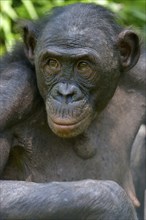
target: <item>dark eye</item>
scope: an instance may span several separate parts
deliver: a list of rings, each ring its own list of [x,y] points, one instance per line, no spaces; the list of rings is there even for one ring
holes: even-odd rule
[[[57,61],[59,60],[53,59],[49,59],[46,64],[45,66],[45,70],[48,71],[59,71],[61,66],[59,62]]]
[[[85,61],[80,61],[79,63],[78,61],[77,68],[77,69],[80,74],[84,74],[87,78],[88,77],[91,75],[92,71],[92,69],[90,65]]]

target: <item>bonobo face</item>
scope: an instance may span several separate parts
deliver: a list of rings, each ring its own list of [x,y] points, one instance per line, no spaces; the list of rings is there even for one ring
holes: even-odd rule
[[[38,86],[41,94],[44,99],[46,107],[48,122],[50,127],[54,133],[61,137],[72,137],[77,135],[83,132],[90,124],[98,112],[100,112],[105,106],[113,94],[118,80],[119,74],[115,71],[111,72],[111,67],[109,68],[110,72],[106,68],[102,70],[103,66],[106,66],[104,62],[101,62],[101,58],[95,49],[83,47],[85,48],[75,47],[76,48],[68,47],[63,47],[59,45],[55,46],[49,46],[46,50],[45,48],[41,49],[36,59],[36,66]]]
[[[115,20],[112,14],[102,7],[92,4],[75,4],[55,10],[52,14],[36,24],[31,22],[22,23],[23,31],[23,36],[25,45],[26,53],[30,61],[35,67],[37,78],[38,87],[46,105],[48,123],[51,129],[58,135],[62,137],[72,137],[78,135],[88,128],[91,122],[105,107],[113,95],[118,83],[121,72],[126,71],[133,67],[136,63],[139,57],[139,40],[137,35],[131,30],[123,30],[120,26],[116,24]]]

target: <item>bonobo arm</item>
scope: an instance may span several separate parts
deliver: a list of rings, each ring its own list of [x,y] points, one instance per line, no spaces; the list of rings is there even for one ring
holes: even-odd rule
[[[3,181],[0,183],[1,193],[1,201],[0,212],[1,220],[23,219],[27,220],[38,219],[36,220],[42,219],[57,220],[61,219],[63,220],[67,219],[74,220],[84,220],[88,219],[97,220],[136,220],[137,218],[133,207],[131,202],[124,191],[116,182],[110,181],[82,180],[84,181],[70,182],[53,182],[44,184],[28,182],[19,181]]]
[[[0,62],[0,175],[3,170],[7,161],[12,144],[13,139],[11,130],[12,126],[17,124],[29,117],[32,113],[38,104],[40,100],[37,89],[35,77],[35,73],[31,65],[27,61],[24,53],[22,48],[18,44],[18,48],[15,48],[15,50],[3,57]]]
[[[3,69],[1,70],[0,75],[0,131],[7,129],[15,124],[16,124],[25,119],[26,116],[35,108],[34,103],[35,100],[36,102],[37,90],[36,85],[35,76],[32,69],[28,67],[21,62],[13,62]]]
[[[10,151],[12,140],[12,135],[7,132],[4,133],[0,133],[0,176],[3,171],[8,159]]]
[[[36,102],[37,90],[33,70],[24,65],[22,62],[14,62],[6,66],[0,70],[0,175],[3,170],[7,161],[11,147],[12,143],[12,137],[11,130],[10,128],[15,124],[19,123],[27,117],[32,111],[36,106],[39,101],[39,97],[37,101]]]

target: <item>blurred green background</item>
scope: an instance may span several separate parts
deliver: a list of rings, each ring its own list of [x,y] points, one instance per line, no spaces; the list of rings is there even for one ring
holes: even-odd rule
[[[124,25],[128,26],[132,24],[141,35],[144,40],[146,37],[146,0],[78,0],[80,1],[74,0],[0,0],[0,54],[2,54],[6,51],[10,49],[14,43],[15,40],[20,39],[20,35],[16,27],[16,21],[19,19],[17,18],[36,19],[43,15],[54,6],[60,6],[72,3],[81,2],[87,2],[85,3],[93,2],[105,6],[118,14],[122,18]]]

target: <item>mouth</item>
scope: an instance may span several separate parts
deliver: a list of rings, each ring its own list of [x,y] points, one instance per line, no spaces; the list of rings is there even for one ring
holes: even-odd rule
[[[69,120],[65,119],[67,120],[61,118],[53,119],[50,117],[48,119],[49,125],[52,131],[56,134],[61,137],[65,137],[67,138],[76,136],[76,135],[81,132],[78,131],[82,130],[81,125],[84,124],[85,118],[78,121]]]
[[[78,126],[79,126],[79,125],[83,119],[79,121],[72,121],[65,119],[67,120],[59,119],[61,118],[55,119],[53,119],[50,117],[49,121],[51,121],[53,125],[57,128],[59,128],[63,130],[67,129],[70,130]]]
[[[74,137],[82,133],[89,125],[92,119],[92,108],[88,105],[87,104],[81,107],[74,105],[69,107],[67,106],[66,108],[61,106],[58,106],[58,108],[55,108],[53,104],[49,104],[51,105],[46,105],[47,112],[48,112],[47,116],[48,124],[50,128],[57,136],[69,138],[70,137]]]

